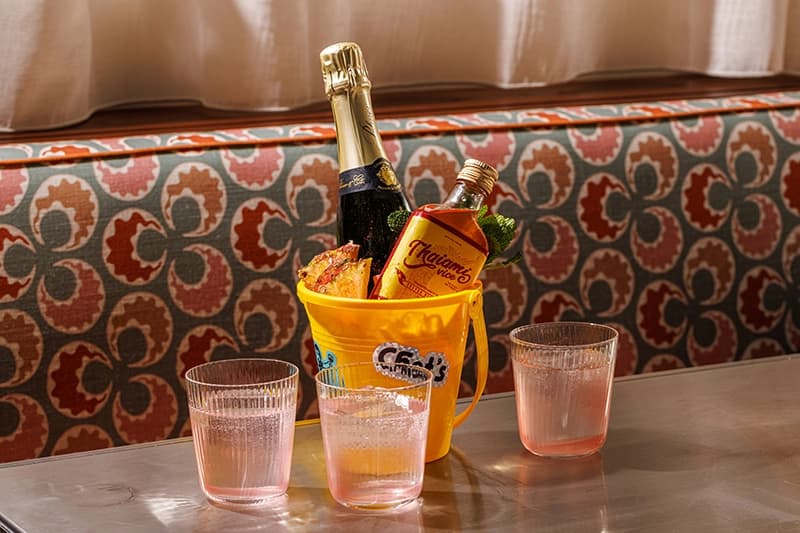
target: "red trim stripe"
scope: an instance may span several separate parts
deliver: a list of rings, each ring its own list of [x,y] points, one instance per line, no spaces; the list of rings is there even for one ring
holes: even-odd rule
[[[573,127],[611,124],[648,122],[656,120],[675,119],[720,114],[800,108],[800,98],[790,102],[776,103],[750,100],[730,107],[719,107],[681,111],[652,112],[644,116],[591,117],[582,119],[570,118],[556,118],[546,122],[526,122],[475,124],[454,124],[440,125],[434,128],[386,130],[381,132],[383,139],[422,136],[441,133],[528,130],[568,126]],[[177,153],[197,150],[294,144],[298,145],[323,144],[336,141],[334,132],[317,136],[301,137],[280,137],[260,139],[200,141],[190,144],[114,150],[77,155],[54,155],[0,160],[0,168],[47,163],[94,160],[125,156],[129,157],[162,153]],[[47,146],[69,145],[73,143],[79,145],[88,143],[86,139],[39,143],[14,143],[0,146],[0,148],[41,144]],[[632,102],[626,106],[639,105],[653,107],[659,104],[668,105],[672,102],[686,102],[691,100],[656,102]],[[517,110],[518,113],[540,111],[553,113],[565,108],[536,108],[528,110]],[[784,93],[765,93],[760,95],[749,95],[752,98],[770,98]],[[456,115],[433,117],[426,116],[417,118],[458,118],[465,115]],[[747,100],[748,96],[743,95],[721,99],[727,101],[733,99]],[[284,126],[289,129],[299,124]],[[193,132],[199,134],[215,132]],[[126,137],[113,137],[119,139]]]

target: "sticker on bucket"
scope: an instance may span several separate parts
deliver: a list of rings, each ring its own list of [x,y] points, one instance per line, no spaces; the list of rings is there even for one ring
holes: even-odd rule
[[[314,341],[314,348],[316,360],[318,367],[319,371],[332,367],[336,366],[337,360],[336,355],[329,350],[325,353],[325,358],[323,359],[319,345]]]
[[[444,353],[440,352],[428,352],[423,358],[416,347],[404,346],[395,342],[386,342],[377,346],[373,352],[373,361],[377,370],[386,375],[390,375],[399,379],[405,378],[388,365],[394,363],[404,363],[424,367],[433,373],[433,386],[438,387],[446,384],[449,367],[449,363]]]

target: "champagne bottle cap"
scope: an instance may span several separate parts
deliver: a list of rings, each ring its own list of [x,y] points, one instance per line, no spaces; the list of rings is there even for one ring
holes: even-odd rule
[[[498,178],[498,173],[496,169],[489,165],[481,161],[474,159],[467,159],[457,177],[457,181],[462,181],[475,184],[488,198]]]
[[[329,97],[335,93],[357,87],[371,87],[365,62],[360,47],[355,42],[340,42],[326,47],[320,53],[320,58],[326,94]]]

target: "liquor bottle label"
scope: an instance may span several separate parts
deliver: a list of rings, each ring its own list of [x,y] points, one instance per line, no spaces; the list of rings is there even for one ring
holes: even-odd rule
[[[378,298],[412,298],[427,297],[456,292],[467,289],[472,286],[486,260],[487,251],[463,234],[458,229],[447,225],[424,212],[416,211],[412,215],[399,238],[394,250],[381,275],[373,294]]]
[[[346,170],[339,174],[339,196],[343,195],[370,190],[382,190],[394,192],[399,191],[401,187],[396,175],[389,161],[383,158],[379,158],[369,165]]]

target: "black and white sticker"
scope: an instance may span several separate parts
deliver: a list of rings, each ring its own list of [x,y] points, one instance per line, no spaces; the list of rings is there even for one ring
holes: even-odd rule
[[[386,342],[377,346],[373,352],[373,361],[377,370],[382,373],[400,379],[404,379],[404,377],[387,366],[393,363],[400,363],[418,366],[428,369],[433,375],[433,387],[440,387],[446,383],[449,369],[449,363],[444,352],[429,352],[421,357],[418,348],[410,346],[405,346],[395,342]]]

